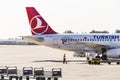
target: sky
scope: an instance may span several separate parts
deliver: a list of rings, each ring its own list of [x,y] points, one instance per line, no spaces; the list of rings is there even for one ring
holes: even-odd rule
[[[92,30],[106,30],[110,32],[110,33],[114,33],[116,29],[120,29],[120,0],[0,0],[0,39],[10,38],[14,38],[14,37],[31,35],[31,33],[27,15],[26,12],[25,7],[35,7],[37,10],[43,17],[53,29],[57,32],[62,33],[67,30],[71,30],[76,33],[82,33],[86,32],[88,33]]]

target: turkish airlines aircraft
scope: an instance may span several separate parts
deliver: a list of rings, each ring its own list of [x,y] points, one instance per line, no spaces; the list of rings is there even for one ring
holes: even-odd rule
[[[37,44],[40,44],[51,47],[65,50],[74,51],[76,53],[82,52],[85,51],[85,52],[88,51],[92,51],[98,53],[105,53],[108,55],[106,56],[118,58],[120,57],[120,35],[118,34],[60,34],[53,30],[49,25],[43,18],[36,10],[34,7],[26,7],[27,15],[28,15],[29,23],[31,27],[32,36],[22,36],[24,40],[28,40],[26,41],[30,42],[34,43],[33,42]]]

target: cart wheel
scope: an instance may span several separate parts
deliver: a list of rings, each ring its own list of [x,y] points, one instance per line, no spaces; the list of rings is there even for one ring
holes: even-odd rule
[[[17,75],[16,80],[18,80],[18,76]]]
[[[22,76],[21,77],[20,75],[19,80],[22,80]]]
[[[118,65],[120,64],[120,62],[115,63]]]
[[[91,61],[88,61],[88,64],[91,64]]]
[[[12,76],[9,76],[9,80],[12,80]]]
[[[1,80],[4,80],[4,76],[2,74],[1,76]]]
[[[97,62],[98,65],[100,65],[100,62]]]
[[[39,77],[36,77],[36,80],[39,80]]]
[[[51,78],[46,79],[49,80],[51,80]]]
[[[95,66],[97,63],[95,60],[94,62]]]
[[[58,78],[54,78],[54,80],[58,80]]]
[[[109,65],[111,65],[111,62],[108,62]]]
[[[26,76],[26,80],[29,80],[30,79],[29,76]]]
[[[42,78],[42,80],[47,80],[44,78]],[[50,80],[51,80],[51,79],[50,78]]]

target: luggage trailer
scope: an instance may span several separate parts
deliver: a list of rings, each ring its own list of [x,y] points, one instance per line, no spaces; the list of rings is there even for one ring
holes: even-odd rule
[[[17,80],[21,80],[25,79],[28,80],[32,79],[41,80],[58,80],[58,78],[62,78],[62,69],[60,68],[52,68],[52,70],[50,71],[45,71],[43,67],[34,67],[36,68],[30,67],[23,67],[23,69],[22,70],[18,70],[16,66],[9,67],[5,66],[0,66],[0,72],[1,80],[12,80],[14,78]]]

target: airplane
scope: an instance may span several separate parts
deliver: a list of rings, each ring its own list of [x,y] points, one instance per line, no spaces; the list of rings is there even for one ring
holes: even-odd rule
[[[31,31],[32,35],[28,36],[22,36],[23,40],[37,44],[44,45],[46,46],[55,48],[65,50],[72,51],[76,53],[85,52],[91,51],[96,53],[103,54],[105,53],[108,57],[119,58],[120,58],[120,35],[118,34],[60,34],[52,29],[49,25],[44,19],[37,11],[34,7],[26,7],[27,17],[28,15],[29,24],[31,28]]]

